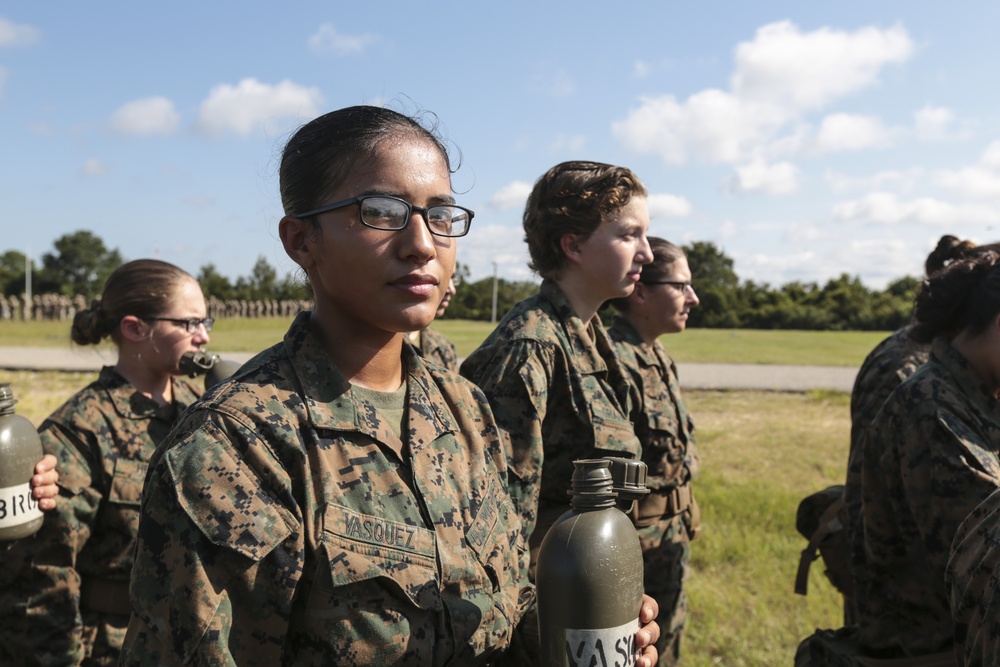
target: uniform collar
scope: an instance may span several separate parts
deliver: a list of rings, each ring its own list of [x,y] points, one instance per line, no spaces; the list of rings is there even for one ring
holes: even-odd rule
[[[366,402],[360,401],[350,390],[350,384],[328,356],[316,331],[310,320],[310,313],[304,312],[296,317],[284,339],[284,348],[292,363],[301,384],[301,392],[311,422],[318,428],[346,431],[356,431],[383,442],[401,454],[403,444],[393,430],[383,423]],[[433,433],[435,437],[409,443],[412,449],[446,433],[458,431],[458,426],[449,411],[440,408],[444,400],[440,389],[412,345],[402,345],[402,361],[407,371],[408,392],[407,407],[408,429],[410,433]]]
[[[557,283],[548,279],[544,279],[540,288],[540,295],[550,303],[562,326],[572,352],[574,366],[583,374],[590,374],[607,371],[607,364],[598,352],[603,342],[607,342],[610,350],[610,341],[605,341],[607,337],[599,316],[595,314],[589,323],[585,324],[572,308],[568,299]]]
[[[112,366],[103,366],[100,372],[98,382],[107,395],[117,414],[126,419],[147,419],[155,417],[172,421],[179,411],[185,408],[197,398],[197,397],[184,382],[177,382],[171,377],[174,402],[161,406],[151,398],[141,393],[123,376]]]

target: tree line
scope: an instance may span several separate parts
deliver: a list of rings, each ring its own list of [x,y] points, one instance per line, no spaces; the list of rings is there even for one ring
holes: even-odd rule
[[[895,330],[911,317],[913,301],[921,280],[908,275],[891,282],[884,290],[871,290],[857,277],[844,274],[823,284],[794,282],[777,287],[752,281],[741,281],[735,272],[733,260],[711,242],[695,242],[684,246],[701,305],[690,313],[688,327],[723,328],[833,330]],[[55,240],[52,250],[43,254],[38,268],[32,259],[32,289],[35,294],[50,293],[71,297],[82,294],[88,301],[99,296],[107,276],[125,261],[118,249],[109,249],[99,237],[83,229],[63,236]],[[291,273],[279,278],[277,271],[260,255],[248,276],[242,276],[233,281],[221,274],[213,264],[203,265],[196,277],[207,299],[222,301],[306,301],[312,298],[306,284]],[[444,317],[450,319],[489,320],[502,317],[514,304],[537,291],[538,281],[518,281],[489,277],[471,282],[469,265],[459,263],[456,274],[461,284]],[[26,267],[24,254],[13,249],[0,254],[0,289],[5,296],[23,296],[25,289]]]

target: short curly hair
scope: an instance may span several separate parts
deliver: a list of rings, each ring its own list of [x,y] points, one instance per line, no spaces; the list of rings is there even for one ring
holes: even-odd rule
[[[530,257],[529,267],[544,278],[556,279],[568,263],[561,247],[561,238],[567,234],[577,234],[586,239],[608,218],[629,204],[633,197],[647,197],[647,189],[634,173],[628,168],[590,161],[567,161],[554,166],[536,181],[525,207],[523,224]]]

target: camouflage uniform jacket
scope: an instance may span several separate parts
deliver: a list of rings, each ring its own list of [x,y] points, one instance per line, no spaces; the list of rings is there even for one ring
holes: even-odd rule
[[[990,667],[1000,664],[1000,598],[997,594],[997,584],[1000,576],[1000,490],[993,493],[974,509],[960,525],[952,545],[952,551],[946,572],[946,586],[951,596],[952,618],[955,624],[956,653],[965,659],[959,663],[967,667]]]
[[[462,364],[461,373],[480,386],[488,398],[498,423],[510,438],[511,494],[520,511],[526,538],[539,529],[532,543],[533,549],[552,522],[570,506],[568,492],[575,459],[609,456],[640,457],[641,448],[629,418],[635,390],[614,353],[612,344],[597,315],[588,324],[581,321],[556,283],[546,279],[537,294],[516,304],[491,334]]]
[[[423,363],[410,345],[402,346],[407,376],[407,424],[402,441],[367,401],[360,400],[326,354],[305,313],[298,315],[282,342],[259,354],[190,410],[153,461],[143,499],[141,525],[130,592],[134,609],[120,664],[171,665],[178,664],[264,666],[492,664],[505,657],[524,609],[533,602],[518,519],[508,496],[501,438],[483,394],[459,376]]]
[[[862,445],[865,432],[884,402],[892,392],[896,388],[926,362],[930,353],[930,346],[912,341],[909,336],[910,327],[906,326],[896,331],[878,344],[868,355],[860,368],[851,393],[851,437],[844,494],[845,504],[841,517],[848,535],[853,534],[861,517]],[[860,540],[854,543],[854,548],[862,549],[863,545]],[[854,554],[853,558],[863,560],[863,554]]]
[[[423,358],[438,364],[442,367],[457,373],[459,369],[458,356],[455,346],[441,333],[432,328],[428,327],[420,331],[418,352]]]
[[[960,522],[1000,484],[1000,406],[988,386],[949,341],[939,338],[932,345],[930,360],[891,394],[868,429],[863,445],[861,520],[852,537],[863,542],[863,549],[852,549],[852,568],[857,584],[859,624],[862,642],[875,649],[898,647],[907,655],[920,655],[946,649],[951,643],[953,627],[944,577],[951,544]]]
[[[96,381],[84,388],[44,421],[39,430],[45,452],[56,456],[60,491],[55,510],[47,513],[40,532],[15,544],[2,557],[17,576],[13,585],[0,585],[0,645],[17,656],[17,665],[33,660],[45,665],[115,664],[128,618],[127,584],[131,571],[139,518],[139,504],[147,465],[158,443],[163,440],[184,409],[197,399],[199,391],[185,380],[173,377],[173,404],[161,406],[139,392],[112,367],[104,367]]]

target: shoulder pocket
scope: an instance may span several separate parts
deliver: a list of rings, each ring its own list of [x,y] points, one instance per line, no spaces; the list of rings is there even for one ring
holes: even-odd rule
[[[256,472],[226,446],[227,437],[216,424],[206,423],[201,428],[204,432],[198,442],[171,448],[164,456],[172,477],[179,503],[192,521],[212,544],[232,549],[255,561],[260,561],[289,536],[298,522],[289,510],[281,505],[270,491],[262,483]]]

